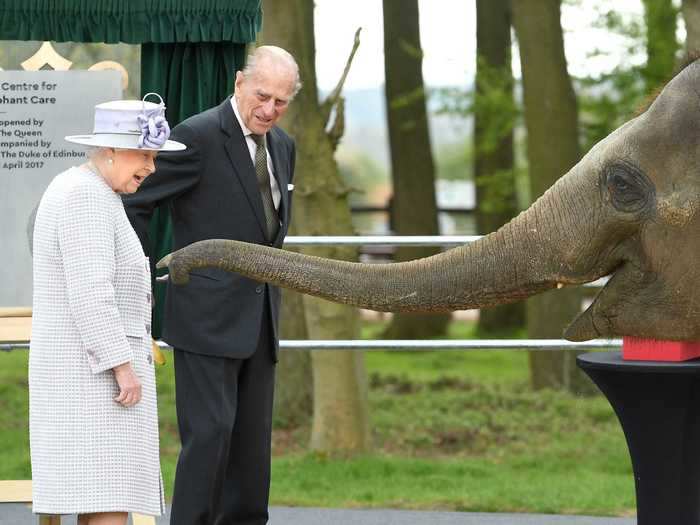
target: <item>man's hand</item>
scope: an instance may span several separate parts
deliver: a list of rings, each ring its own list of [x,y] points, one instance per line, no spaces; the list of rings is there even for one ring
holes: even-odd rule
[[[119,395],[113,399],[124,407],[130,407],[135,405],[141,400],[142,392],[141,382],[135,373],[129,361],[112,369],[120,391]]]

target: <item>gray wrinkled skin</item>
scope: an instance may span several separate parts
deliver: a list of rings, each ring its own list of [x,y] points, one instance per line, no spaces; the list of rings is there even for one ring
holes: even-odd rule
[[[668,340],[700,340],[700,214],[700,63],[696,60],[677,75],[644,113],[625,124],[598,144],[534,204],[502,228],[478,241],[428,258],[404,263],[371,265],[322,259],[235,241],[213,240],[197,242],[164,258],[158,265],[167,266],[175,284],[186,283],[190,269],[209,265],[334,301],[382,311],[442,311],[483,307],[510,302],[562,285],[577,285],[611,274],[610,282],[603,288],[591,306],[575,319],[564,335],[572,341],[627,335]]]

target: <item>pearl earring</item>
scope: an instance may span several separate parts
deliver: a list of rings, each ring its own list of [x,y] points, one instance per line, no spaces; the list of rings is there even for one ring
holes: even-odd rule
[[[112,163],[113,165],[113,160],[112,158],[108,158],[107,161],[107,163],[111,165]]]

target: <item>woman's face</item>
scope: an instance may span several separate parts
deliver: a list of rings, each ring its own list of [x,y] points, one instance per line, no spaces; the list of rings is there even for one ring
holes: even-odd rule
[[[106,171],[110,174],[108,182],[115,192],[128,194],[136,192],[141,184],[149,175],[155,171],[154,160],[158,151],[129,149],[113,149],[114,153],[111,157],[113,161],[111,167]]]

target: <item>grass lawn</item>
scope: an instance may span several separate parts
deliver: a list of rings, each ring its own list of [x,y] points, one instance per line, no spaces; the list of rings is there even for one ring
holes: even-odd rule
[[[369,398],[375,451],[360,457],[330,457],[307,452],[308,427],[274,431],[272,504],[342,507],[381,507],[506,512],[564,513],[602,515],[631,515],[635,508],[633,476],[623,434],[610,406],[602,396],[584,397],[553,391],[532,392],[528,386],[527,353],[516,351],[367,352],[365,356],[370,387]],[[26,350],[0,354],[0,479],[30,478],[27,430]],[[157,368],[161,430],[162,465],[167,494],[171,494],[178,447],[172,363],[170,358],[165,366]],[[467,338],[473,334],[471,324],[452,323],[450,337]],[[375,338],[381,327],[368,323],[362,336]]]

